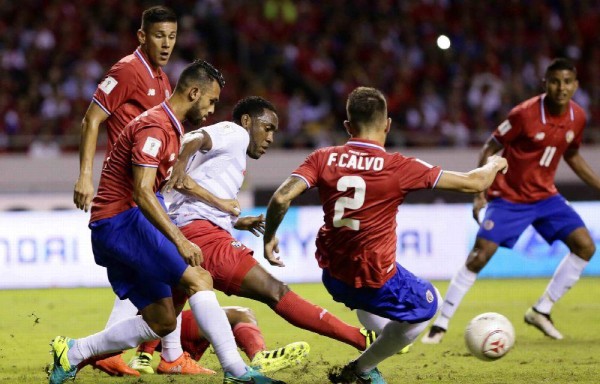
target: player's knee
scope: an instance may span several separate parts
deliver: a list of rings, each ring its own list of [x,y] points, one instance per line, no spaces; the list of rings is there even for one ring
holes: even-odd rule
[[[189,268],[184,275],[183,285],[184,285],[187,295],[190,296],[200,291],[211,290],[213,289],[213,281],[212,277],[209,272],[200,267],[193,268]]]
[[[468,270],[475,273],[479,273],[483,269],[487,263],[489,259],[485,253],[485,252],[480,249],[473,249],[469,255],[468,260],[467,258],[466,266]]]
[[[592,257],[596,251],[596,246],[590,236],[572,247],[571,252],[583,259],[589,261]]]
[[[245,307],[228,307],[227,314],[228,318],[229,318],[232,325],[243,323],[253,324],[256,325],[257,323],[256,316],[252,309]]]
[[[176,317],[172,314],[165,314],[162,316],[158,316],[155,318],[149,319],[145,319],[148,324],[155,334],[156,333],[158,336],[163,337],[174,331],[176,329],[177,323]]]
[[[270,296],[269,298],[271,302],[278,303],[290,290],[290,289],[285,283],[281,282],[278,281],[277,283],[273,285],[272,289],[270,291]]]

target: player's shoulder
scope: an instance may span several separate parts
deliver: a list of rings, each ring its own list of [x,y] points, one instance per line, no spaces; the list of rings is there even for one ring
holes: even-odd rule
[[[529,116],[533,114],[539,113],[540,109],[541,95],[538,95],[523,101],[511,109],[509,116]]]
[[[111,67],[108,74],[118,74],[122,76],[135,76],[136,73],[139,72],[141,64],[139,60],[135,56],[133,53],[122,58]]]
[[[217,135],[223,137],[232,137],[230,138],[239,137],[243,137],[241,138],[249,137],[247,130],[241,126],[233,122],[227,121],[223,121],[201,128],[201,130],[207,132],[210,136]]]
[[[570,105],[573,110],[574,115],[575,119],[580,121],[584,124],[587,119],[587,117],[584,108],[579,105],[578,103],[571,99],[570,104]]]

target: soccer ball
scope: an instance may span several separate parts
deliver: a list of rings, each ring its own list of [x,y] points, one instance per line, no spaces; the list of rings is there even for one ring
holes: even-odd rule
[[[497,360],[506,354],[513,347],[515,339],[515,333],[514,328],[510,321],[504,316],[498,313],[488,312],[479,315],[472,319],[467,326],[465,332],[465,341],[468,349],[474,356],[482,360],[489,361]]]

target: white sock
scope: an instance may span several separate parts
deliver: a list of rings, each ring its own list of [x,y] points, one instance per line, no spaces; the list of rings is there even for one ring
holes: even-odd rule
[[[162,349],[161,354],[162,358],[168,362],[176,361],[183,353],[181,342],[181,327],[182,317],[181,312],[177,317],[177,326],[175,330],[162,338],[161,341],[161,345]]]
[[[367,372],[375,368],[383,360],[394,355],[403,348],[414,341],[417,337],[427,326],[430,321],[425,321],[420,323],[412,324],[405,322],[389,321],[385,326],[380,334],[367,350],[365,350],[357,360],[357,370],[360,372]]]
[[[356,311],[359,322],[365,327],[369,330],[374,331],[378,335],[382,333],[385,326],[392,320],[385,318],[379,316],[365,311],[358,308]]]
[[[105,329],[120,321],[134,316],[138,313],[138,309],[128,300],[122,300],[117,297],[116,296],[112,311],[106,324]]]
[[[241,376],[246,373],[246,365],[239,354],[231,328],[225,312],[220,306],[217,300],[216,295],[213,291],[199,291],[190,297],[188,301],[199,328],[212,345],[224,371],[229,372],[235,376]]]
[[[557,268],[544,293],[534,306],[539,312],[547,314],[550,313],[555,302],[559,300],[579,279],[584,269],[589,262],[572,253],[568,253],[563,259]]]
[[[433,324],[447,330],[449,322],[454,315],[463,298],[472,286],[476,280],[477,274],[467,269],[466,265],[463,265],[456,273],[453,277],[448,288],[447,292],[441,307],[439,316],[436,319]]]
[[[72,365],[76,365],[87,358],[111,352],[121,351],[135,347],[145,341],[158,339],[159,337],[140,316],[135,316],[116,323],[110,327],[100,332],[93,335],[75,340],[73,347],[69,349],[68,354],[69,361]]]

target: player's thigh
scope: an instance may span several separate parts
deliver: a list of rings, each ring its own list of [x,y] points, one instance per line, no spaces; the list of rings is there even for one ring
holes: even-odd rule
[[[535,219],[536,212],[530,205],[513,203],[497,197],[489,202],[483,219],[477,234],[477,238],[482,238],[508,248],[512,248],[522,233]]]
[[[213,279],[213,283],[215,288],[229,295],[234,294],[239,294],[244,279],[247,273],[258,263],[253,257],[253,250],[247,247],[243,244],[235,239],[225,230],[205,220],[196,220],[191,223],[181,228],[183,234],[191,241],[200,247],[203,253],[204,260],[201,266],[210,273]]]
[[[561,195],[557,195],[538,203],[539,217],[533,224],[537,232],[550,244],[556,240],[560,240],[567,244],[573,253],[581,252],[585,253],[593,246],[593,242],[589,233],[585,227],[585,224],[578,213],[573,208]]]

